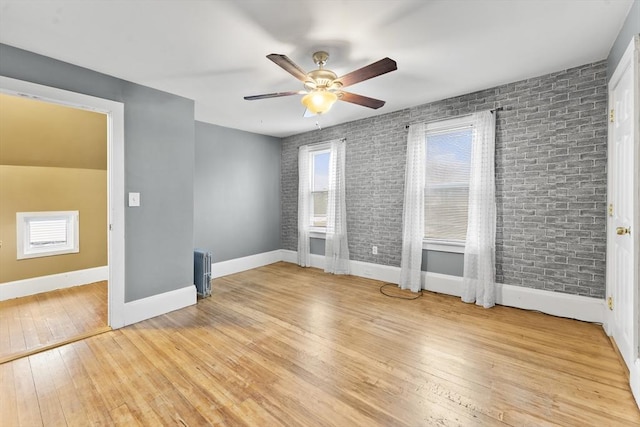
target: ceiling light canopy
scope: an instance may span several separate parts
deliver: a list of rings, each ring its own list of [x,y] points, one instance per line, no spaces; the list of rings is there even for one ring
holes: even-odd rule
[[[301,99],[301,103],[313,114],[321,114],[325,113],[330,110],[332,106],[338,99],[338,97],[335,93],[324,90],[316,90],[307,94]]]

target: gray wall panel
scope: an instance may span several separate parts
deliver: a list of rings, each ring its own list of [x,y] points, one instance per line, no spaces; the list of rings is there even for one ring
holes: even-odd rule
[[[428,251],[424,250],[422,258],[422,270],[440,274],[444,274],[461,277],[463,276],[464,254],[435,251]]]
[[[9,46],[0,44],[0,75],[125,103],[125,191],[141,192],[141,208],[125,208],[126,247],[125,272],[125,298],[127,302],[159,294],[193,284],[193,192],[194,139],[194,105],[193,101]]]
[[[280,249],[280,172],[281,142],[279,138],[270,137],[200,122],[196,122],[195,201],[195,246],[212,251],[214,262],[222,261]]]
[[[310,238],[310,252],[311,254],[320,255],[324,255],[325,253],[325,239],[321,238]]]

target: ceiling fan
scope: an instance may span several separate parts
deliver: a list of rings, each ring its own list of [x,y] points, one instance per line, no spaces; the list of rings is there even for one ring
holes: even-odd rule
[[[330,55],[324,51],[318,51],[313,54],[312,59],[319,68],[307,73],[285,55],[277,54],[266,55],[269,59],[299,80],[304,84],[305,90],[281,92],[243,97],[247,100],[253,100],[296,95],[304,95],[301,102],[311,114],[325,114],[337,100],[343,101],[375,109],[382,107],[386,102],[380,100],[344,91],[343,88],[398,69],[396,62],[388,57],[339,77],[332,71],[324,67]]]

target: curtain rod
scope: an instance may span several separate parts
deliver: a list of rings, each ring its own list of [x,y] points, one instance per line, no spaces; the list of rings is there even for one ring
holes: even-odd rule
[[[300,146],[298,146],[298,150],[299,149],[304,146],[312,147],[314,146],[323,145],[335,140],[342,141],[346,141],[347,138],[345,137],[341,138],[332,139],[327,141],[319,142],[308,144],[304,144]]]
[[[501,106],[488,110],[492,113],[494,113],[498,111],[503,111],[504,109],[505,108]],[[474,113],[469,113],[471,114],[460,115],[462,116],[448,117],[440,120],[444,120],[458,118],[468,116]],[[422,122],[414,122],[416,123],[408,124],[405,127],[405,129],[408,129],[411,125],[419,123],[424,123]]]

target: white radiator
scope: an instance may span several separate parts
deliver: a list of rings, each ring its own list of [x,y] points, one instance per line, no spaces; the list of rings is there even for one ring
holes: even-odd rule
[[[207,297],[211,295],[211,277],[212,255],[211,253],[200,249],[194,249],[194,282],[197,289],[197,292],[200,297]]]

